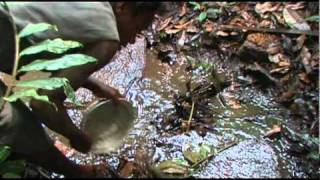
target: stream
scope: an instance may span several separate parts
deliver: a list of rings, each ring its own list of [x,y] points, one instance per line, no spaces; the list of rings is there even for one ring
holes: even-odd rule
[[[275,125],[290,120],[285,115],[287,111],[275,102],[272,95],[250,86],[242,87],[234,95],[240,97],[242,105],[238,108],[231,108],[222,104],[217,96],[211,99],[208,105],[212,109],[213,117],[210,123],[215,127],[204,135],[199,135],[194,129],[187,133],[171,135],[158,129],[157,124],[161,123],[174,109],[174,93],[186,92],[186,79],[188,75],[185,71],[186,63],[183,58],[177,58],[177,63],[171,66],[161,62],[151,50],[146,50],[145,40],[141,38],[134,44],[129,45],[118,53],[112,62],[92,75],[105,83],[118,89],[122,93],[126,94],[126,99],[136,107],[138,112],[138,117],[124,144],[115,152],[105,155],[83,154],[76,152],[68,157],[79,164],[106,162],[118,172],[124,158],[128,163],[136,160],[137,150],[142,147],[148,152],[150,159],[145,160],[153,164],[170,159],[183,157],[182,149],[189,144],[208,144],[217,148],[235,140],[240,143],[221,152],[207,162],[203,163],[198,170],[194,172],[193,177],[204,178],[285,178],[296,177],[303,178],[308,177],[299,165],[299,159],[287,153],[290,143],[284,138],[264,138],[265,134]],[[76,93],[78,99],[85,103],[91,101],[95,98],[88,89],[80,88]],[[80,126],[82,114],[80,110],[70,110],[68,112],[75,124]],[[226,73],[228,67],[219,62],[215,64],[219,70]],[[230,96],[230,88],[226,88],[217,95],[224,97]],[[67,140],[62,137],[51,133],[52,136],[67,144]],[[54,173],[53,177],[63,177]],[[127,177],[135,177],[130,173]]]

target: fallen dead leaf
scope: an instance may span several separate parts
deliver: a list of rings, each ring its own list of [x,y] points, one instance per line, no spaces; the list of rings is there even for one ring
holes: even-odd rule
[[[281,127],[278,125],[274,125],[272,126],[274,127],[263,136],[266,137],[272,138],[272,136],[273,136],[280,133],[281,131]]]
[[[279,54],[283,52],[283,49],[280,43],[272,43],[268,46],[267,53],[271,55],[275,55]]]
[[[283,74],[288,72],[289,70],[289,68],[287,67],[279,67],[281,68],[276,68],[271,70],[270,73],[270,74],[277,73],[282,73]]]
[[[302,49],[300,54],[301,60],[308,75],[311,71],[310,63],[311,57],[311,52],[310,54],[309,49],[304,46]]]
[[[295,11],[291,9],[287,8],[284,8],[283,12],[283,16],[285,21],[290,27],[295,28],[299,30],[306,31],[310,31],[311,29],[307,22]]]
[[[288,8],[294,10],[304,9],[305,7],[304,3],[306,2],[296,2],[298,3],[292,4],[290,3],[285,5],[285,8]]]
[[[179,29],[184,29],[190,24],[194,21],[192,20],[189,21],[183,24],[179,25],[174,25],[174,28]]]
[[[280,3],[268,2],[263,2],[265,3],[260,3],[256,4],[255,9],[255,11],[259,14],[263,14],[267,12],[272,12],[278,10],[281,4]]]
[[[216,34],[218,36],[223,36],[224,37],[229,36],[229,33],[222,31],[217,31]]]
[[[228,105],[229,104],[231,108],[236,109],[240,109],[241,108],[240,101],[232,98],[233,99],[229,99],[228,101]]]
[[[306,73],[303,72],[298,74],[300,80],[307,84],[309,84],[311,82],[308,77]]]
[[[187,11],[187,7],[186,3],[184,3],[181,9],[181,11],[179,15],[181,17],[185,15]]]
[[[199,31],[199,29],[197,27],[193,25],[189,25],[186,31],[192,33],[198,33]]]
[[[297,44],[295,47],[295,51],[300,50],[303,46],[307,38],[305,34],[300,35],[296,40]]]
[[[160,31],[167,27],[171,21],[173,17],[172,16],[166,19],[162,22],[160,23],[159,28],[155,29],[158,31]]]
[[[204,28],[206,32],[212,32],[213,31],[214,23],[211,21],[206,21],[203,25]]]
[[[230,33],[230,35],[235,36],[239,35],[239,33],[234,31]]]
[[[258,27],[261,27],[270,28],[274,27],[274,25],[272,21],[268,20],[263,20],[259,23]]]
[[[281,61],[277,64],[281,67],[288,67],[292,64],[288,61]]]
[[[185,46],[184,45],[184,44],[186,40],[186,31],[184,30],[181,35],[181,36],[178,41],[177,44],[179,47]]]
[[[183,29],[165,29],[165,33],[170,34],[175,34],[181,31]]]

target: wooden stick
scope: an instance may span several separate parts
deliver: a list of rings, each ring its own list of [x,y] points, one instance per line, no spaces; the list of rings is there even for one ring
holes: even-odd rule
[[[191,122],[194,109],[194,100],[192,103],[191,111],[189,117],[187,128],[187,132],[189,132]]]
[[[239,141],[235,141],[231,143],[222,148],[215,154],[214,153],[201,160],[200,160],[191,166],[191,168],[195,168],[196,167],[203,162],[215,156],[221,152],[239,143],[237,142]]]
[[[244,27],[228,25],[221,25],[216,29],[221,30],[236,30],[247,31],[256,32],[273,33],[277,33],[294,34],[304,34],[312,36],[319,36],[319,32],[317,31],[304,31],[292,29],[278,29],[262,28],[248,27]]]

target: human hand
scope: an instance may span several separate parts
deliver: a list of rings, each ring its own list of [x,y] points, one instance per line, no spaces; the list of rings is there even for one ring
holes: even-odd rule
[[[105,87],[101,88],[103,92],[104,97],[105,97],[112,100],[116,105],[122,104],[122,101],[126,99],[125,98],[118,90],[107,85],[105,85],[103,86]]]

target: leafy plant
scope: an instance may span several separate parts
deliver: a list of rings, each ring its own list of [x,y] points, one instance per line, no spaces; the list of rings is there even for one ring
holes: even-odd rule
[[[199,16],[198,15],[198,19],[201,23],[202,22],[207,18],[207,12],[201,12]]]
[[[201,9],[201,5],[199,3],[192,1],[188,3],[192,5],[194,10],[200,10]]]
[[[54,25],[46,23],[30,24],[21,30],[19,34],[17,33],[14,21],[11,15],[10,20],[11,20],[15,35],[15,54],[14,65],[11,77],[12,83],[8,85],[7,90],[3,99],[7,101],[12,102],[25,98],[33,98],[50,104],[56,107],[54,103],[52,103],[46,95],[40,95],[37,93],[37,89],[54,90],[62,87],[68,99],[73,103],[77,105],[81,105],[76,99],[74,91],[67,78],[59,78],[55,77],[51,78],[32,80],[17,80],[16,78],[20,73],[34,71],[48,70],[52,71],[59,70],[90,63],[96,62],[95,58],[82,54],[69,54],[59,58],[49,60],[43,59],[39,59],[18,69],[19,60],[21,56],[31,55],[43,52],[48,52],[56,54],[61,54],[66,52],[70,49],[82,47],[84,46],[80,43],[75,41],[67,41],[59,38],[51,40],[47,40],[26,48],[19,53],[19,46],[20,38],[25,38],[44,31],[51,30],[58,31],[58,28]],[[3,178],[20,178],[19,174],[23,172],[25,168],[25,161],[23,160],[10,161],[6,159],[10,156],[10,146],[0,146],[0,176]],[[23,87],[20,90],[12,91],[13,87]],[[4,2],[5,9],[8,9],[6,3]]]
[[[203,22],[208,18],[214,19],[218,17],[218,15],[220,12],[220,10],[218,9],[211,8],[207,8],[207,3],[204,2],[201,4],[193,1],[188,3],[192,5],[194,10],[198,10],[203,11],[199,14],[198,19],[201,24]],[[201,7],[202,6],[205,8],[201,9]]]
[[[45,70],[54,71],[68,68],[85,64],[90,63],[96,62],[96,58],[82,54],[68,54],[58,58],[49,60],[43,59],[39,59],[35,60],[29,64],[23,66],[19,69],[16,69],[12,72],[17,72],[12,74],[12,79],[14,80],[13,87],[22,87],[28,89],[23,89],[16,91],[11,95],[11,92],[7,92],[4,100],[11,102],[27,97],[36,99],[54,105],[54,104],[50,102],[48,97],[44,95],[40,96],[37,92],[38,89],[53,90],[60,88],[63,88],[65,93],[70,101],[78,106],[82,105],[76,100],[74,91],[69,82],[66,78],[56,78],[58,77],[50,78],[33,80],[25,81],[20,81],[16,80],[16,76],[20,73],[34,71],[38,71]],[[20,57],[28,55],[32,55],[37,54],[43,52],[47,52],[57,54],[61,54],[66,52],[70,49],[84,47],[81,43],[74,41],[68,41],[57,38],[52,40],[46,40],[44,41],[26,48],[19,53],[16,58],[15,63],[16,64],[15,68],[17,68]],[[16,37],[18,43],[20,38],[24,38],[32,35],[38,33],[49,30],[59,31],[55,25],[44,23],[39,23],[37,24],[30,24],[20,31],[20,32]],[[15,49],[19,49],[19,44],[16,44],[17,48]],[[11,91],[12,87],[10,87],[8,91]]]
[[[7,159],[9,156],[11,152],[10,151],[10,147],[8,146],[0,146],[0,176],[3,178],[18,178],[22,177],[19,175],[24,171],[25,167],[26,164],[24,160],[9,160]]]

